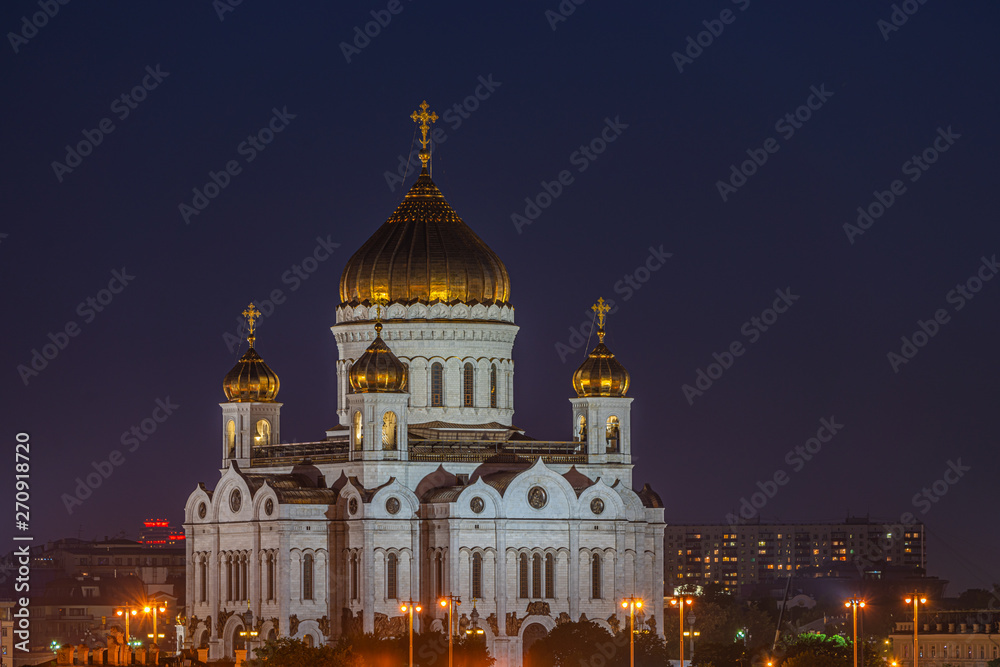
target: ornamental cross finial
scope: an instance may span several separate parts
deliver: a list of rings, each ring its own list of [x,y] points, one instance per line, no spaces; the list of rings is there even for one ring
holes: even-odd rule
[[[597,303],[593,305],[591,309],[597,314],[598,322],[598,333],[599,339],[602,344],[605,335],[604,326],[606,315],[611,309],[604,300],[603,298],[599,298]]]
[[[420,122],[419,126],[422,133],[421,143],[422,149],[419,156],[425,166],[430,157],[430,154],[427,148],[430,141],[428,137],[428,132],[430,128],[429,122],[434,123],[438,119],[438,115],[434,112],[426,112],[429,106],[425,99],[419,106],[421,110],[420,112],[414,111],[410,117],[415,123]]]
[[[380,322],[382,315],[382,309],[388,306],[388,301],[385,295],[380,293],[374,296],[373,302],[376,307],[376,322]]]
[[[252,347],[254,334],[256,327],[255,321],[260,317],[260,312],[255,307],[252,301],[248,306],[241,314],[247,319],[248,331],[248,340]]]

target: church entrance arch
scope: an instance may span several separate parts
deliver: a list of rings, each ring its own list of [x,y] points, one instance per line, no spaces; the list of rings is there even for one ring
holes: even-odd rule
[[[534,643],[548,634],[548,629],[540,623],[535,622],[528,625],[524,628],[522,635],[522,664],[528,664],[526,657],[530,648]]]

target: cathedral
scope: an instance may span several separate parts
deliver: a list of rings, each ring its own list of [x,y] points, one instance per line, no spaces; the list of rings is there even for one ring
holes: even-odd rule
[[[256,350],[255,306],[247,307],[248,349],[224,379],[219,438],[222,468],[213,490],[200,483],[186,502],[184,524],[187,552],[187,645],[207,651],[208,660],[232,659],[274,637],[294,637],[316,646],[350,633],[405,634],[409,627],[408,604],[422,607],[413,619],[416,631],[448,630],[448,610],[439,601],[455,600],[453,632],[482,634],[498,667],[520,667],[526,647],[561,623],[589,618],[611,631],[628,627],[627,597],[648,601],[636,624],[661,634],[664,581],[663,504],[652,488],[632,489],[629,374],[603,341],[607,308],[602,299],[595,306],[599,341],[573,376],[563,441],[538,441],[514,425],[514,342],[517,335],[508,271],[500,259],[453,210],[430,176],[427,130],[436,117],[424,104],[412,116],[422,133],[421,173],[398,207],[347,262],[340,279],[340,299],[332,332],[337,344],[337,423],[315,442],[282,443],[278,377]]]

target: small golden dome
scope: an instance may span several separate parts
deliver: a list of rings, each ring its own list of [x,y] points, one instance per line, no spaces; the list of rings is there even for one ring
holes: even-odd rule
[[[348,261],[340,281],[341,302],[350,305],[382,303],[475,303],[505,305],[509,302],[510,282],[506,268],[497,255],[469,228],[448,203],[432,180],[426,166],[397,209]]]
[[[254,348],[255,336],[251,334],[248,338],[249,348],[224,379],[223,388],[229,402],[274,402],[280,387],[279,379],[276,373],[267,365]]]
[[[573,385],[579,397],[626,397],[630,379],[628,372],[604,343],[605,333],[604,327],[605,315],[611,310],[601,297],[592,308],[597,314],[599,343],[590,353],[587,358],[576,371],[573,376]]]
[[[381,337],[382,324],[378,321],[375,326],[376,338],[356,362],[350,368],[349,377],[352,393],[401,393],[406,391],[407,385],[406,366],[393,353]]]

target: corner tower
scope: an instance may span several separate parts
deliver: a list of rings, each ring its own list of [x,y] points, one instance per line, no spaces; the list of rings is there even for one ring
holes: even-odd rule
[[[428,130],[438,116],[428,112],[426,102],[410,118],[420,123],[422,171],[395,211],[348,261],[340,280],[340,303],[332,330],[338,346],[338,414],[341,424],[350,428],[353,417],[348,405],[351,392],[350,369],[380,334],[373,329],[377,304],[381,306],[383,328],[380,335],[405,366],[408,383],[410,425],[462,430],[481,426],[510,426],[513,413],[513,372],[512,349],[517,330],[510,300],[510,278],[502,261],[455,212],[431,178]]]
[[[630,420],[630,405],[633,399],[626,397],[630,379],[628,372],[604,343],[606,314],[611,309],[600,297],[592,309],[597,313],[599,342],[573,375],[573,385],[578,397],[572,399],[574,440],[585,442],[589,463],[631,463]]]
[[[279,377],[264,361],[255,349],[255,323],[260,314],[252,303],[241,313],[248,319],[248,349],[226,376],[223,383],[223,389],[228,401],[220,404],[223,415],[223,468],[228,468],[234,459],[243,468],[248,470],[253,446],[272,446],[280,442],[280,409],[282,405],[275,400],[280,387]]]

